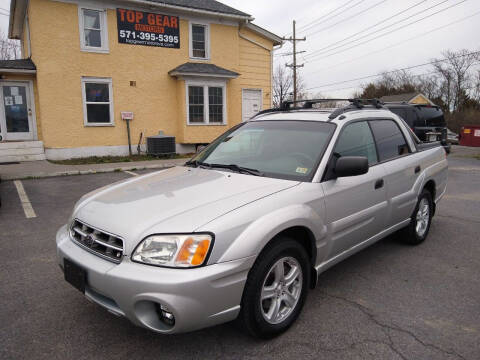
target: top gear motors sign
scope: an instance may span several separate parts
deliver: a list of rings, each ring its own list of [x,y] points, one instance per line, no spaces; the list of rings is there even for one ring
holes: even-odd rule
[[[122,9],[117,8],[117,17],[118,39],[119,43],[138,45],[152,46],[172,48],[180,49],[179,18],[176,16],[169,16],[155,13],[151,13],[133,10]]]

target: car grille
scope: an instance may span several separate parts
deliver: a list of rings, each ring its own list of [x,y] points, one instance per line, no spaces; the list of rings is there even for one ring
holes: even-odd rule
[[[94,254],[111,261],[118,263],[122,260],[124,251],[123,240],[119,237],[94,228],[76,219],[75,218],[70,228],[70,235],[75,242],[82,247]]]

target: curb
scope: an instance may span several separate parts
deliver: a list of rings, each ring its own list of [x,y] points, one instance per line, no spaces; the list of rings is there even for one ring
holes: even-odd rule
[[[106,168],[83,170],[73,170],[54,172],[49,173],[43,172],[33,173],[26,175],[17,175],[19,174],[5,175],[1,176],[1,180],[18,180],[31,179],[44,178],[66,176],[81,175],[101,173],[119,172],[127,170],[129,171],[149,169],[160,169],[172,167],[181,165],[185,162],[170,163],[147,165],[142,165],[138,166],[133,165],[127,166],[123,166],[112,168]]]

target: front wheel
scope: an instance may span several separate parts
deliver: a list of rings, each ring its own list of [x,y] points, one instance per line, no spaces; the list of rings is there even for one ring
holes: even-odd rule
[[[425,240],[430,229],[431,221],[433,214],[433,202],[431,194],[427,189],[424,189],[418,199],[417,205],[412,215],[410,224],[400,233],[403,242],[413,245],[419,244]]]
[[[263,251],[250,271],[242,298],[241,311],[239,319],[248,332],[255,337],[270,338],[279,334],[288,329],[299,315],[305,301],[310,281],[309,260],[305,249],[297,242],[291,239],[284,238],[277,241],[273,245]]]

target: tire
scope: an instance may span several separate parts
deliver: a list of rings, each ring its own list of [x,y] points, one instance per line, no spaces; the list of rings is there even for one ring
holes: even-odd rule
[[[275,240],[262,251],[249,273],[241,301],[241,310],[238,319],[244,329],[254,337],[263,338],[271,338],[285,331],[292,325],[299,315],[304,304],[308,292],[310,281],[310,263],[309,258],[303,246],[291,238],[282,237]]]
[[[417,245],[423,242],[427,237],[429,232],[434,209],[431,193],[427,189],[423,189],[418,199],[417,204],[411,218],[410,224],[400,232],[400,239],[405,243],[412,245]]]

